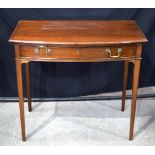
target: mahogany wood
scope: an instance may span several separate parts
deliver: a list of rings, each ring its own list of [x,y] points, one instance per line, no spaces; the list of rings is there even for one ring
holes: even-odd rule
[[[129,62],[133,63],[134,67],[133,78],[133,88],[130,124],[130,132],[129,139],[132,140],[133,138],[134,124],[136,108],[136,99],[138,87],[139,72],[140,68],[141,57],[142,47],[142,43],[147,42],[147,40],[143,33],[138,26],[135,21],[131,20],[111,20],[107,21],[99,20],[32,20],[30,21],[26,20],[24,21],[20,21],[12,34],[9,41],[15,43],[16,68],[17,76],[18,93],[19,97],[20,116],[21,124],[22,136],[22,140],[26,141],[25,128],[24,108],[23,89],[22,64],[26,64],[26,79],[28,102],[28,107],[31,112],[31,92],[30,88],[31,83],[30,78],[30,62],[33,61],[65,62],[88,62],[111,61],[124,61],[124,75],[123,82],[122,105],[122,112],[125,108],[126,84],[127,84],[128,66]]]
[[[124,61],[124,72],[123,81],[123,85],[122,98],[122,105],[121,110],[124,111],[125,109],[125,102],[126,92],[127,82],[128,74],[128,70],[129,62],[128,61]]]
[[[38,46],[34,47],[30,46],[21,46],[21,52],[20,54],[21,58],[34,58],[38,59],[42,58],[51,59],[54,61],[56,59],[80,59],[84,61],[88,59],[94,60],[96,61],[100,59],[111,59],[110,54],[105,52],[106,49],[110,49],[112,53],[112,55],[117,55],[117,51],[120,47],[122,50],[122,51],[120,54],[119,58],[124,59],[122,58],[130,59],[135,57],[136,50],[136,46],[131,45],[129,46],[108,47],[92,47],[74,48],[76,47],[68,48],[61,48],[45,46],[49,49],[47,50],[51,50],[51,54],[47,54],[46,51],[46,49],[44,48],[39,49],[40,54],[36,54],[35,51],[36,50]]]
[[[30,77],[31,79],[30,70],[30,63],[26,63],[25,65],[26,69],[26,83],[27,89],[28,103],[28,110],[30,113],[32,109],[31,102],[31,81]]]
[[[139,28],[135,21],[131,20],[109,20],[105,21],[101,20],[52,20],[30,20],[24,20],[19,22],[15,30],[10,39],[10,41],[18,43],[22,43],[45,44],[50,44],[55,45],[53,44],[61,45],[59,44],[68,45],[93,45],[114,44],[137,43],[139,43],[146,42],[147,40],[142,32]]]
[[[26,140],[25,129],[25,122],[24,109],[24,105],[23,90],[23,85],[22,70],[22,64],[20,60],[16,60],[16,64],[17,80],[18,89],[19,101],[20,117],[21,122],[21,126],[22,140],[24,141]]]
[[[136,101],[138,89],[139,76],[140,68],[141,60],[136,60],[134,63],[133,78],[132,98],[131,110],[130,121],[130,129],[129,140],[132,140],[133,139],[134,125],[135,118],[136,106]],[[138,45],[137,52],[137,53],[140,57],[142,49],[142,45]]]

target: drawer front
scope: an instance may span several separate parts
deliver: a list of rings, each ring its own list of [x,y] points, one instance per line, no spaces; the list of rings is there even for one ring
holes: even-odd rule
[[[80,47],[76,48],[74,47],[70,48],[64,47],[59,47],[41,46],[21,46],[21,50],[20,57],[27,58],[49,59],[90,59],[121,59],[134,58],[136,54],[136,46],[131,46],[131,45],[129,46],[110,47]]]

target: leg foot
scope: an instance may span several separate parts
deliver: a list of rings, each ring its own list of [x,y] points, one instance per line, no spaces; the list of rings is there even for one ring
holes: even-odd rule
[[[132,96],[131,112],[130,121],[130,129],[129,140],[132,140],[133,139],[134,127],[135,116],[136,108],[136,101],[138,88],[139,76],[140,66],[141,60],[136,60],[134,66],[133,81]]]
[[[24,141],[26,140],[25,131],[25,120],[24,109],[24,105],[23,90],[23,84],[22,69],[22,64],[20,60],[16,60],[16,66],[17,78],[18,94],[19,98],[19,102],[20,118],[21,126],[22,140]]]

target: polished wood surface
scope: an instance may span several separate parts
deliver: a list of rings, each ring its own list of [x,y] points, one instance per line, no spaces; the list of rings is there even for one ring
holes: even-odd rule
[[[131,108],[130,123],[130,127],[129,140],[132,140],[133,139],[134,125],[135,118],[136,106],[136,101],[138,89],[139,77],[140,68],[141,60],[137,60],[135,61],[134,62],[133,78],[132,91],[132,101]],[[142,46],[143,45],[138,45],[137,50],[137,55],[141,56]]]
[[[127,84],[128,72],[129,62],[128,61],[124,61],[124,68],[123,81],[122,95],[122,106],[121,110],[124,111],[125,109],[125,102],[126,92]]]
[[[10,39],[10,41],[18,43],[27,43],[40,44],[71,45],[95,45],[110,44],[139,43],[146,42],[147,40],[142,32],[137,25],[135,21],[129,20],[111,20],[106,21],[100,20],[49,20],[51,21],[40,20],[38,21],[34,20],[30,21],[20,21]]]
[[[21,127],[22,139],[24,141],[26,140],[25,129],[25,123],[24,108],[24,103],[23,88],[23,83],[22,68],[22,64],[20,60],[16,60],[16,66],[17,80],[18,94],[19,98],[19,102],[20,116]],[[19,51],[19,46],[15,45],[15,50],[18,51]]]
[[[30,77],[31,79],[30,70],[30,63],[26,63],[25,65],[26,69],[26,85],[27,89],[28,103],[28,110],[30,113],[32,109],[31,102],[31,81]]]
[[[31,95],[30,64],[31,61],[66,62],[89,62],[112,61],[124,61],[123,89],[122,96],[122,105],[121,110],[124,111],[125,107],[126,88],[127,84],[128,68],[129,63],[132,63],[134,66],[133,77],[132,100],[130,122],[130,128],[129,139],[133,140],[134,124],[136,108],[136,100],[138,88],[138,84],[140,68],[141,57],[142,49],[142,43],[147,42],[147,40],[143,33],[138,26],[135,21],[129,20],[104,21],[102,20],[54,20],[46,21],[40,20],[38,21],[34,20],[31,21],[20,21],[14,31],[9,41],[15,43],[16,68],[17,76],[17,80],[19,100],[20,114],[22,136],[22,140],[25,141],[26,140],[25,129],[24,104],[23,93],[23,88],[22,65],[25,64],[26,66],[26,79],[28,102],[28,110],[31,111],[32,110],[31,103]]]
[[[73,61],[89,61],[87,60],[94,61],[100,61],[106,59],[112,59],[110,60],[117,59],[127,59],[136,58],[136,45],[130,45],[122,46],[124,45],[116,46],[112,46],[94,47],[76,47],[78,48],[72,47],[60,47],[48,46],[44,46],[47,48],[40,48],[38,49],[39,46],[35,46],[31,45],[32,46],[26,46],[24,45],[20,47],[21,49],[20,56],[21,60],[23,58],[38,60],[39,59],[50,59],[50,61],[56,61],[60,60],[62,63],[62,59],[65,59],[66,61],[69,59]],[[114,57],[118,55],[118,50],[120,49],[122,50],[120,53],[119,57]],[[106,52],[107,49],[111,50],[111,55],[110,57],[110,53]],[[47,49],[50,52],[48,53],[47,54]],[[35,51],[38,50],[37,52]]]

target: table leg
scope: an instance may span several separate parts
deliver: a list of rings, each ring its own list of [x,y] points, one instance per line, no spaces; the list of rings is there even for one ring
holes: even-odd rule
[[[136,106],[136,101],[138,88],[139,76],[140,68],[141,60],[136,60],[134,64],[133,78],[133,82],[132,95],[132,102],[131,109],[130,124],[130,129],[129,140],[132,140],[133,139],[134,125],[135,118]]]
[[[25,120],[24,109],[24,105],[23,90],[23,84],[22,69],[22,62],[20,60],[16,60],[16,64],[17,80],[18,91],[19,101],[20,116],[21,128],[22,136],[22,140],[24,141],[26,140],[25,133]]]
[[[129,62],[128,61],[124,61],[124,70],[123,81],[123,85],[122,98],[122,105],[121,110],[124,111],[125,110],[125,106],[126,92],[127,82],[128,74],[128,70]]]
[[[30,62],[29,62],[25,64],[26,66],[26,82],[27,90],[28,104],[28,111],[31,112],[32,111],[31,100],[31,80],[30,67]]]

